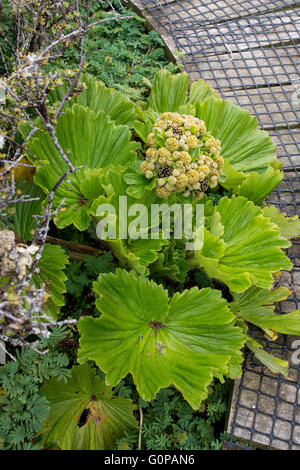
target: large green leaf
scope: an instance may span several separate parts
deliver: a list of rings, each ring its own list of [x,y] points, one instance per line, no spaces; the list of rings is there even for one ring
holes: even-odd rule
[[[265,172],[261,173],[255,172],[247,174],[243,182],[239,185],[235,191],[239,195],[245,197],[253,202],[257,205],[260,205],[266,198],[277,186],[282,180],[284,176],[283,172],[275,165],[271,163]]]
[[[248,173],[252,171],[263,171],[267,169],[269,163],[274,161],[276,148],[266,131],[258,129],[256,116],[251,116],[248,111],[241,108],[230,101],[209,97],[202,103],[197,103],[196,108],[196,116],[204,120],[208,131],[212,133],[213,136],[221,141],[221,151],[223,156],[233,165],[236,170]]]
[[[233,196],[230,200],[226,197],[222,198],[214,210],[208,221],[208,227],[204,229],[204,243],[202,249],[195,252],[193,257],[189,260],[192,267],[203,267],[209,276],[224,281],[234,292],[241,292],[253,285],[263,288],[271,288],[273,281],[273,274],[283,269],[290,270],[293,266],[281,249],[289,247],[290,243],[280,233],[277,225],[271,223],[269,219],[263,216],[261,209],[245,198]]]
[[[124,432],[137,427],[133,412],[136,408],[129,399],[113,397],[112,391],[96,373],[97,372],[86,365],[76,366],[72,368],[70,380],[65,384],[55,379],[48,380],[41,390],[51,405],[50,414],[42,430],[42,443],[46,445],[55,442],[63,450],[111,450],[115,448],[116,440],[123,436]]]
[[[290,240],[291,239],[296,238],[300,236],[300,221],[298,216],[289,217],[284,214],[279,212],[275,206],[265,206],[262,210],[263,214],[271,220],[271,222],[277,225],[279,229],[282,236]]]
[[[44,283],[46,286],[46,292],[50,294],[46,304],[47,311],[53,318],[57,318],[60,308],[65,303],[64,294],[66,290],[65,281],[68,279],[64,272],[65,267],[68,263],[68,257],[60,246],[47,244],[43,248],[42,256],[38,264],[38,271],[35,272],[32,278],[32,282],[39,288]]]
[[[72,163],[76,167],[84,165],[83,169],[78,170],[70,175],[68,179],[63,182],[56,193],[54,203],[54,208],[65,198],[65,207],[75,211],[73,217],[69,210],[64,218],[65,222],[60,225],[61,227],[73,222],[81,230],[87,228],[89,221],[88,212],[85,207],[85,198],[83,186],[86,188],[84,181],[87,169],[97,169],[104,168],[112,164],[130,165],[136,158],[135,150],[139,147],[138,143],[130,141],[131,134],[127,126],[116,126],[102,110],[96,114],[90,109],[74,104],[72,108],[66,110],[57,122],[56,135],[59,143]],[[40,131],[27,143],[31,154],[31,161],[37,165],[35,181],[46,193],[53,188],[59,179],[67,170],[67,166],[54,145],[49,135]],[[37,163],[32,157],[37,156],[41,164]],[[98,196],[96,191],[93,197]]]
[[[285,334],[300,335],[300,314],[299,310],[286,314],[278,315],[274,313],[275,306],[274,303],[285,300],[291,293],[287,287],[281,287],[273,290],[261,289],[253,286],[241,294],[233,293],[234,302],[231,304],[231,308],[234,313],[245,320],[261,328],[271,337],[273,337],[273,332]]]
[[[112,122],[104,111],[100,111],[96,114],[91,110],[75,103],[71,108],[66,110],[58,120],[56,128],[56,134],[59,144],[66,153],[72,164],[77,167],[82,165],[86,168],[103,168],[113,164],[128,165],[132,163],[135,159],[135,150],[139,147],[138,143],[130,142],[131,134],[127,126],[117,126]],[[38,131],[35,135],[28,143],[28,147],[32,155],[37,157],[41,162],[46,164],[45,168],[37,163],[35,159],[29,156],[32,162],[38,166],[37,174],[35,178],[38,184],[44,188],[51,189],[57,181],[59,177],[63,175],[68,168],[66,164],[55,147],[49,134]],[[83,173],[78,171],[77,176]]]
[[[94,284],[95,292],[99,295],[96,304],[102,314],[100,318],[85,317],[81,319],[78,326],[81,337],[78,360],[82,363],[89,359],[94,360],[105,373],[107,384],[114,386],[130,372],[133,377],[138,391],[144,400],[152,400],[159,389],[173,384],[180,391],[195,410],[207,395],[207,387],[214,377],[221,379],[228,374],[231,361],[240,363],[242,359],[241,350],[245,339],[241,330],[233,325],[234,317],[228,309],[227,302],[221,298],[220,292],[207,288],[199,291],[196,287],[182,293],[176,293],[170,301],[167,292],[162,286],[137,275],[133,271],[129,272],[118,269],[116,274],[101,274]]]
[[[189,78],[188,74],[184,72],[173,76],[168,70],[160,70],[155,76],[153,85],[148,103],[150,108],[160,113],[178,111],[180,106],[186,104]]]
[[[138,116],[138,112],[136,106],[125,96],[114,89],[106,87],[103,82],[97,80],[92,76],[86,73],[80,76],[80,81],[84,88],[81,92],[77,93],[71,100],[66,102],[64,106],[64,110],[76,103],[89,108],[96,113],[101,110],[102,110],[109,116],[111,120],[118,124],[125,125],[133,128],[133,122]],[[66,90],[66,86],[62,86],[49,93],[49,100],[50,104],[61,100]]]
[[[149,107],[158,113],[169,112],[182,112],[187,114],[191,114],[191,109],[195,109],[191,106],[203,101],[210,96],[218,96],[216,92],[211,88],[209,84],[202,79],[194,83],[193,82],[189,90],[189,76],[185,72],[173,75],[167,70],[161,70],[155,74],[153,86],[148,102]]]
[[[217,93],[207,82],[202,79],[201,79],[197,81],[192,83],[188,99],[188,103],[194,105],[197,103],[202,102],[207,98],[211,96],[219,97]]]
[[[79,183],[77,176],[79,175],[72,174],[67,181],[62,184],[55,195],[54,200],[54,206],[57,206],[64,198],[64,207],[61,208],[54,220],[58,228],[63,228],[73,223],[76,228],[82,231],[87,229],[92,219],[93,212],[91,209],[95,200],[105,193],[101,185],[101,176],[103,172],[103,169],[88,169],[81,172],[81,180]]]
[[[225,188],[237,189],[237,184],[233,182],[232,170],[240,173],[240,184],[247,175],[252,172],[262,173],[267,170],[270,163],[276,161],[276,146],[270,138],[267,132],[258,129],[256,117],[250,115],[248,111],[240,108],[230,101],[226,101],[215,97],[209,97],[202,102],[196,104],[196,116],[204,121],[208,130],[213,136],[221,141],[221,151],[222,155],[229,165],[224,165],[222,170],[223,174],[220,181]],[[260,192],[265,190],[265,183],[264,179],[258,179],[255,183],[260,188],[256,188],[256,198],[259,198]],[[269,179],[268,184],[272,187],[272,183]],[[251,176],[253,181],[254,175]]]

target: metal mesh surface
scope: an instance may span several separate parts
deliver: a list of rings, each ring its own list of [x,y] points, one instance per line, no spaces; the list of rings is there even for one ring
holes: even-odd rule
[[[300,91],[299,58],[297,47],[300,41],[300,4],[290,0],[214,0],[141,0],[142,4],[155,19],[160,31],[171,38],[175,48],[183,53],[182,64],[193,79],[204,78],[225,98],[233,101],[256,115],[260,126],[269,132],[278,149],[277,155],[283,162],[286,178],[270,196],[268,201],[290,216],[299,213],[300,193],[300,155],[299,146],[300,138],[299,117]],[[242,377],[235,384],[237,400],[232,413],[230,424],[232,434],[244,440],[242,444],[231,439],[228,448],[239,446],[251,450],[256,444],[283,449],[300,449],[300,368],[291,364],[291,381],[273,374],[255,360],[252,353],[246,351]],[[294,265],[292,273],[284,273],[280,281],[284,285],[288,285],[294,293],[288,300],[278,305],[278,313],[286,313],[300,307],[300,242],[295,242],[287,252]],[[289,359],[293,353],[291,337],[280,337],[274,344],[261,337],[257,330],[252,328],[252,335],[265,343],[265,349],[284,359]]]

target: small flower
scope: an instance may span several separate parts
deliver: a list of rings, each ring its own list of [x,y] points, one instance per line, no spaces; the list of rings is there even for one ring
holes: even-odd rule
[[[200,189],[203,193],[207,191],[209,188],[209,183],[207,179],[204,180],[204,181],[200,183]]]
[[[180,185],[185,186],[188,184],[188,180],[189,180],[187,175],[186,174],[182,174],[178,176],[177,181],[177,185],[182,186]]]
[[[170,151],[164,147],[160,147],[162,148],[159,148],[158,153],[159,157],[162,157],[169,158],[171,155]]]
[[[147,172],[148,166],[148,162],[144,161],[141,163],[140,170],[142,174],[145,174],[146,170]]]
[[[199,172],[203,173],[206,176],[208,176],[210,172],[209,167],[207,165],[203,165],[199,167]]]
[[[194,196],[194,200],[197,201],[201,200],[203,198],[204,194],[203,192],[199,191],[195,191]]]
[[[163,166],[160,166],[157,171],[157,174],[159,178],[163,178],[166,177],[171,176],[173,172],[173,168],[167,165]]]
[[[166,122],[162,120],[158,120],[155,122],[155,126],[153,127],[164,129],[166,129],[167,125],[166,127]]]
[[[169,191],[164,187],[159,187],[156,189],[156,193],[158,197],[162,198],[166,198],[172,193]]]
[[[161,156],[158,161],[160,165],[166,165],[167,163],[167,158],[165,156]]]
[[[152,147],[151,147],[146,150],[146,156],[149,160],[156,159],[158,155],[158,150]]]
[[[148,170],[145,172],[145,176],[148,180],[149,179],[153,178],[154,174],[152,171]]]
[[[193,169],[192,169],[190,170],[189,170],[187,174],[189,182],[193,184],[194,183],[198,182],[199,180],[199,174],[197,170]]]
[[[206,157],[206,164],[208,167],[212,167],[214,163],[214,161],[211,157],[207,156]]]
[[[184,128],[188,130],[189,129],[193,126],[194,122],[190,119],[186,119],[184,122]]]
[[[166,182],[167,181],[163,178],[159,178],[158,181],[158,186],[164,186]]]
[[[174,186],[175,185],[177,181],[176,177],[174,177],[174,173],[173,171],[173,175],[171,175],[168,179],[168,183]]]
[[[215,169],[213,168],[210,172],[211,176],[215,176],[218,177],[219,176],[219,172]]]
[[[166,142],[165,143],[166,148],[171,152],[172,152],[176,151],[179,147],[179,143],[178,143],[177,139],[173,138],[167,138]]]
[[[176,184],[175,189],[176,192],[178,193],[182,193],[185,189],[186,186],[184,185],[180,185]]]
[[[164,112],[162,115],[162,119],[167,120],[171,119],[172,117],[172,113],[170,112]]]
[[[183,162],[185,164],[189,164],[191,161],[192,160],[191,157],[188,152],[182,151],[184,152],[181,152],[180,158],[181,162]]]
[[[172,122],[179,127],[180,126],[183,124],[183,120],[182,118],[179,114],[175,113],[174,113],[171,118]]]
[[[154,171],[155,167],[154,163],[150,162],[149,164],[148,162],[148,170],[153,171]]]
[[[165,189],[169,191],[170,191],[170,193],[173,191],[174,187],[175,186],[169,183],[168,182],[165,186]]]
[[[172,138],[174,133],[173,134],[173,130],[171,129],[169,129],[169,130],[165,132],[165,136],[169,138]]]
[[[202,137],[206,132],[207,131],[206,128],[204,121],[199,121],[198,128],[199,136]]]
[[[155,134],[153,132],[148,135],[147,142],[149,146],[154,147],[157,145],[155,137]]]
[[[187,145],[188,145],[190,149],[195,149],[197,147],[198,143],[197,137],[192,135],[187,138]]]

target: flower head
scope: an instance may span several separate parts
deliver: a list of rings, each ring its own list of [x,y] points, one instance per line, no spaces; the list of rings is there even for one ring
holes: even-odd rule
[[[207,190],[216,186],[224,161],[220,153],[221,147],[221,142],[208,133],[204,122],[193,115],[165,112],[155,121],[152,129],[147,138],[147,143],[150,147],[146,149],[145,161],[141,163],[140,171],[149,179],[156,178],[156,193],[158,197],[166,198],[173,192],[181,193],[184,197],[188,197],[192,191],[196,200],[200,199]]]

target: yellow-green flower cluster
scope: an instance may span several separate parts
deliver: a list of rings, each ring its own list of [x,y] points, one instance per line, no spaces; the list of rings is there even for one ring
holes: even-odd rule
[[[166,198],[173,192],[182,193],[184,197],[188,197],[193,191],[194,200],[200,200],[208,189],[216,187],[224,161],[221,155],[221,142],[213,137],[207,130],[204,121],[190,115],[165,112],[156,121],[147,139],[147,148],[145,154],[145,159],[141,164],[140,171],[149,179],[156,178],[156,192],[159,197]]]

